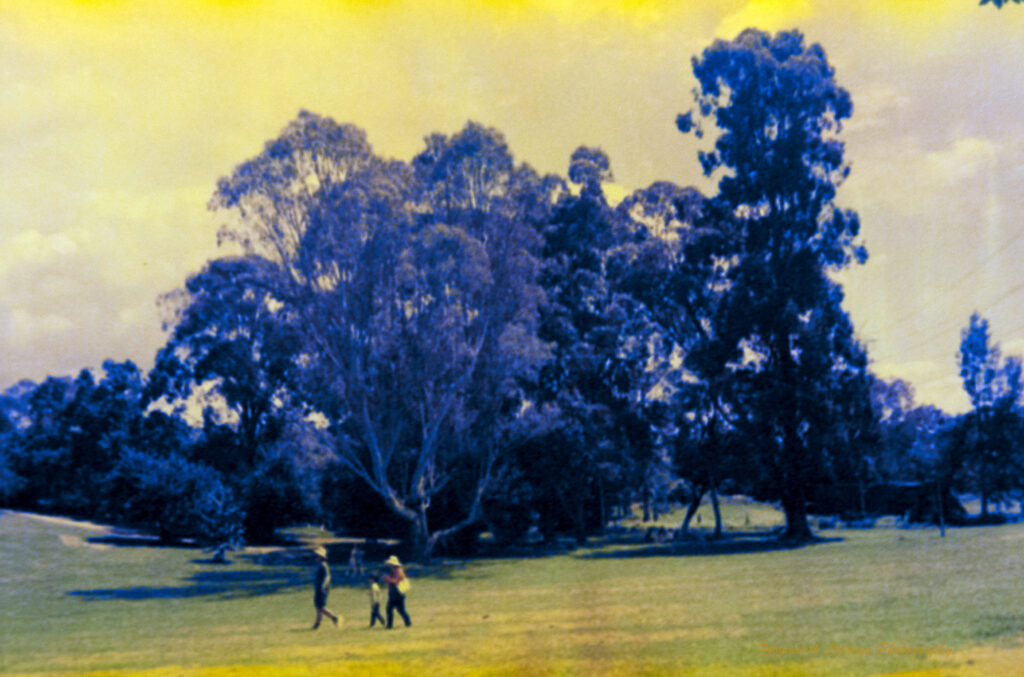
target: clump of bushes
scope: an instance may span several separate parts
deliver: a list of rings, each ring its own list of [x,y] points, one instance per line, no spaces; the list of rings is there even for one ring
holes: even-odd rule
[[[265,542],[272,540],[278,527],[318,520],[319,514],[319,490],[315,476],[299,467],[290,457],[278,455],[264,460],[244,482],[242,492],[245,508],[244,532],[250,541]]]
[[[15,472],[5,450],[0,449],[0,505],[6,505],[11,498],[16,495],[24,484],[24,480]]]
[[[233,492],[213,469],[175,455],[161,457],[125,448],[103,483],[102,517],[113,522],[130,524],[157,531],[164,542],[191,538],[208,543],[240,542],[243,536],[244,512]]]

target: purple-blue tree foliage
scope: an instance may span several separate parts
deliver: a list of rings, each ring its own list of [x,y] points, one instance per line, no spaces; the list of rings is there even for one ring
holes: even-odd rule
[[[517,460],[519,472],[538,487],[533,506],[546,530],[571,527],[579,541],[605,521],[611,505],[630,502],[626,492],[642,483],[637,477],[653,462],[658,451],[647,394],[653,386],[655,376],[647,369],[648,341],[653,324],[641,302],[630,293],[631,277],[646,253],[641,241],[647,234],[624,212],[609,207],[601,184],[612,177],[608,156],[598,148],[579,147],[570,157],[568,178],[579,187],[579,195],[563,193],[543,231],[541,282],[548,296],[541,309],[540,337],[551,344],[552,353],[541,369],[535,395],[541,409],[534,414],[539,437],[525,436]],[[537,450],[546,448],[553,458],[533,460]],[[543,469],[548,462],[564,469],[553,476]]]
[[[787,515],[787,536],[799,539],[810,536],[806,518],[806,490],[810,484],[825,481],[841,455],[853,453],[853,418],[867,406],[866,357],[841,306],[843,292],[827,273],[866,259],[866,251],[856,240],[860,230],[857,215],[834,204],[835,192],[849,172],[839,134],[852,109],[850,94],[837,83],[823,48],[816,44],[807,45],[797,30],[772,35],[749,28],[731,41],[717,40],[692,62],[698,83],[694,110],[676,119],[681,131],[717,132],[713,149],[699,153],[705,174],[719,174],[719,194],[711,200],[734,224],[727,275],[728,290],[717,319],[717,338],[735,355],[753,352],[758,358],[745,364],[736,374],[750,381],[746,402],[733,404],[734,410],[756,412],[754,426],[776,444],[765,444],[754,461],[769,471]]]
[[[544,295],[536,283],[537,222],[545,220],[557,184],[514,162],[501,132],[472,122],[452,136],[430,134],[424,150],[410,163],[375,157],[360,129],[304,112],[259,154],[221,181],[211,206],[233,216],[223,232],[274,271],[271,294],[280,313],[296,318],[295,386],[331,425],[338,462],[389,510],[406,522],[416,547],[426,553],[458,530],[477,521],[494,466],[501,403],[519,399],[516,382],[543,357],[543,344],[536,339],[536,307]]]
[[[698,154],[706,175],[725,168],[719,183],[719,198],[745,213],[760,215],[757,241],[779,240],[779,229],[785,232],[783,240],[799,239],[802,248],[808,248],[821,263],[835,267],[866,260],[866,251],[854,242],[860,228],[856,213],[837,208],[831,201],[850,170],[844,159],[844,143],[838,138],[843,120],[852,116],[853,108],[849,93],[837,84],[823,48],[816,44],[805,46],[800,32],[782,32],[774,36],[749,28],[731,42],[718,40],[692,63],[700,88],[696,104],[702,116],[712,118],[720,132],[712,150]]]
[[[212,210],[236,210],[238,219],[223,226],[218,236],[220,241],[236,242],[248,254],[257,254],[286,265],[293,264],[306,224],[306,217],[311,203],[322,190],[364,169],[375,160],[364,130],[350,124],[343,124],[307,111],[300,111],[296,119],[289,123],[277,138],[266,142],[263,152],[237,166],[230,176],[221,178],[208,206]]]
[[[988,320],[974,312],[962,332],[959,353],[960,375],[974,410],[960,417],[957,423],[960,449],[949,449],[947,455],[947,470],[967,480],[968,488],[980,493],[983,517],[988,515],[989,499],[1020,485],[1024,462],[1018,451],[1017,442],[1023,423],[1020,404],[1023,389],[1021,358],[1014,356],[1002,357],[999,345],[992,341]]]
[[[571,156],[568,174],[570,181],[580,185],[584,193],[595,197],[604,196],[600,185],[605,182],[613,180],[609,159],[601,148],[593,148],[584,146],[576,149]]]
[[[669,398],[674,430],[671,459],[677,474],[688,482],[691,489],[691,506],[683,525],[685,529],[703,494],[710,491],[716,515],[716,534],[722,530],[721,514],[717,509],[717,490],[723,481],[732,481],[734,487],[747,487],[735,440],[737,429],[728,419],[728,393],[735,380],[726,365],[742,353],[722,338],[723,307],[730,290],[725,262],[733,256],[734,224],[718,205],[693,188],[684,188],[661,182],[628,196],[617,209],[640,221],[652,236],[642,242],[638,262],[624,279],[626,289],[645,304],[658,326],[657,334],[667,345],[660,352],[664,382]],[[670,358],[675,353],[682,358],[677,367]]]
[[[211,387],[224,398],[225,404],[238,416],[237,466],[248,471],[256,464],[259,449],[274,426],[273,419],[282,417],[289,399],[284,395],[298,342],[292,308],[279,299],[282,276],[278,267],[265,258],[250,255],[239,257],[226,257],[209,261],[201,271],[188,277],[184,289],[163,296],[162,303],[173,315],[166,324],[172,332],[167,344],[158,352],[147,395],[152,399],[167,398],[171,402],[187,399],[198,386]]]
[[[515,168],[513,158],[503,135],[494,129],[470,120],[460,132],[450,137],[435,132],[424,139],[426,148],[413,159],[412,166],[434,204],[439,208],[437,216],[448,219],[456,219],[467,212],[488,212],[506,197],[504,187],[508,186]]]
[[[1001,401],[1015,403],[1021,398],[1021,358],[1011,356],[1003,360],[998,344],[993,343],[990,336],[988,320],[977,313],[973,313],[966,328],[962,330],[959,354],[960,368],[960,375],[973,407],[979,409],[996,405]]]

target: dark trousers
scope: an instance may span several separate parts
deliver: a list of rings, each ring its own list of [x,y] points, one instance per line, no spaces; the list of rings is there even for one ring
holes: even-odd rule
[[[395,591],[390,591],[386,608],[387,620],[387,628],[392,628],[394,611],[397,610],[403,619],[406,626],[411,625],[411,621],[405,609],[405,596]]]
[[[380,603],[372,603],[370,627],[373,627],[378,619],[384,627],[385,623],[386,625],[385,620],[380,611]]]

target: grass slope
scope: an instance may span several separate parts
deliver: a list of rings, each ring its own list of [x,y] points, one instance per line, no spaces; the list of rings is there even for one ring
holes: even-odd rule
[[[1024,675],[1024,592],[1020,585],[1024,525],[952,530],[941,540],[936,531],[883,529],[825,532],[831,541],[801,548],[712,555],[668,546],[611,545],[548,557],[485,560],[436,566],[415,579],[408,603],[414,626],[387,631],[368,628],[368,608],[362,588],[334,587],[328,606],[346,617],[343,628],[312,631],[311,566],[301,561],[256,556],[236,557],[231,565],[209,565],[196,550],[146,547],[104,547],[97,529],[4,511],[0,516],[0,674],[32,674],[267,675],[347,674],[400,675],[447,674],[514,675],[871,675],[914,670],[923,675]],[[335,579],[341,578],[343,563],[335,558]]]

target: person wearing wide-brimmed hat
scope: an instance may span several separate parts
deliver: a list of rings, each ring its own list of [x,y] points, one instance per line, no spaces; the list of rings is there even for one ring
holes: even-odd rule
[[[388,601],[386,609],[387,628],[391,629],[393,625],[393,616],[396,609],[402,617],[406,626],[411,625],[411,620],[405,609],[405,596],[410,586],[408,578],[401,563],[397,557],[392,555],[384,562],[390,571],[381,578],[388,586]]]
[[[330,618],[337,627],[339,623],[339,617],[325,607],[329,592],[331,577],[326,548],[319,545],[313,548],[313,553],[317,561],[317,566],[314,576],[314,603],[317,614],[313,629],[317,629],[320,625],[323,616]]]

